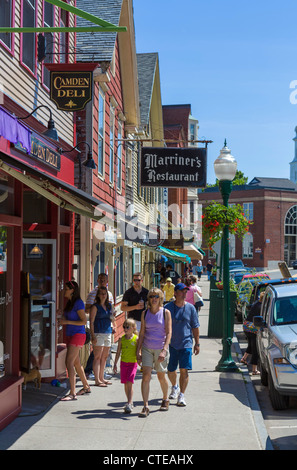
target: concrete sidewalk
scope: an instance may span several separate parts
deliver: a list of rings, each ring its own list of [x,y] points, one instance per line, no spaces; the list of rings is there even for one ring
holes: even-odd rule
[[[198,356],[193,356],[193,369],[190,373],[189,385],[185,394],[187,406],[180,409],[172,399],[169,412],[159,412],[162,395],[157,377],[153,374],[150,391],[150,415],[146,418],[139,418],[138,414],[142,408],[141,385],[141,374],[137,373],[134,389],[134,412],[130,415],[124,414],[125,394],[118,375],[112,378],[112,385],[106,388],[92,387],[92,394],[79,397],[77,401],[67,402],[60,402],[56,394],[65,393],[65,389],[51,387],[43,383],[41,391],[35,391],[32,384],[28,384],[22,414],[12,423],[0,433],[0,449],[21,450],[119,450],[123,451],[140,450],[170,451],[191,450],[272,450],[272,446],[266,430],[247,368],[243,367],[239,373],[216,373],[215,368],[221,356],[221,339],[207,338],[209,302],[209,283],[204,276],[200,283],[206,303],[200,312],[200,323],[201,351]],[[234,361],[238,362],[242,357],[235,337],[233,344]],[[76,387],[82,388],[79,382]]]

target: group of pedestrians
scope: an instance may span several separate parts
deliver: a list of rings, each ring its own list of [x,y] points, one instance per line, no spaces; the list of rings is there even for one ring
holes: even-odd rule
[[[177,406],[186,406],[185,393],[189,379],[188,371],[192,369],[192,353],[197,355],[200,349],[199,338],[199,307],[195,305],[194,294],[200,290],[194,283],[195,279],[177,283],[174,287],[170,301],[164,305],[164,292],[156,287],[149,290],[143,287],[143,273],[134,273],[132,287],[125,292],[121,304],[121,310],[127,313],[123,326],[125,334],[119,339],[114,364],[114,372],[118,373],[117,365],[120,358],[120,376],[128,402],[124,408],[125,413],[131,413],[133,409],[133,386],[138,364],[141,368],[142,376],[141,390],[143,401],[143,408],[138,417],[147,417],[149,413],[149,395],[152,372],[155,368],[162,392],[161,411],[169,411],[169,399],[177,399]],[[65,296],[68,300],[60,324],[66,326],[67,348],[66,364],[70,383],[70,393],[62,398],[63,401],[76,400],[78,395],[87,394],[91,392],[85,372],[80,363],[79,350],[86,342],[85,326],[87,319],[86,312],[90,314],[90,329],[93,351],[89,358],[86,370],[93,368],[96,386],[108,387],[112,382],[104,378],[104,370],[111,344],[111,336],[115,331],[113,297],[107,289],[108,277],[101,273],[98,277],[98,287],[88,295],[85,307],[80,295],[77,283],[73,280],[66,283]],[[75,370],[82,381],[83,387],[79,392],[75,393]],[[179,385],[177,381],[177,371],[178,367],[180,372]],[[169,393],[169,380],[171,384],[171,392]]]

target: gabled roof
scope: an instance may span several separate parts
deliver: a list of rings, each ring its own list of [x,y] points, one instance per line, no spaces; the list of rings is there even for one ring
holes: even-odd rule
[[[295,191],[297,190],[297,185],[289,179],[285,178],[279,178],[259,177],[255,177],[249,182],[248,187],[252,186],[253,187],[263,188],[270,189],[281,189]]]
[[[102,32],[89,33],[78,33],[76,38],[77,42],[77,53],[76,58],[77,62],[99,62],[106,61],[110,62],[112,61],[117,33]],[[123,0],[76,0],[76,6],[81,9],[115,25],[119,26]],[[77,17],[77,26],[80,27],[90,26],[92,23],[80,17]]]
[[[138,75],[139,87],[140,109],[141,125],[149,125],[149,119],[151,104],[155,75],[158,58],[158,53],[143,53],[141,54],[137,54],[137,63]]]

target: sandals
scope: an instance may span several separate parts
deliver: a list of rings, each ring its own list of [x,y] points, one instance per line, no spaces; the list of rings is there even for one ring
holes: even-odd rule
[[[146,418],[149,414],[149,408],[145,407],[144,406],[141,412],[140,412],[138,416],[141,417]]]
[[[261,372],[257,370],[258,371],[254,371],[253,370],[252,375],[261,375]]]
[[[163,399],[159,410],[162,411],[168,411],[169,407],[169,403],[170,403],[168,399],[167,400]]]
[[[60,401],[72,401],[77,400],[77,399],[76,395],[70,394],[69,394],[65,396],[60,399]]]
[[[88,388],[83,388],[79,391],[77,393],[78,396],[81,396],[86,394],[90,394],[91,392],[91,391],[90,387],[86,387]]]

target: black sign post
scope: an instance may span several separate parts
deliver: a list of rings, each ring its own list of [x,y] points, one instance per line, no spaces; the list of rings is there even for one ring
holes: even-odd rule
[[[153,148],[143,147],[141,154],[141,186],[154,187],[206,187],[207,148]]]

